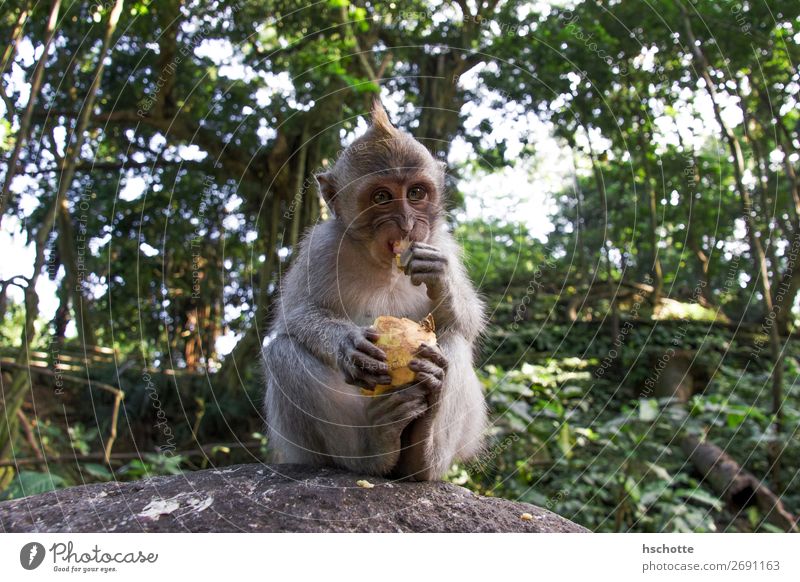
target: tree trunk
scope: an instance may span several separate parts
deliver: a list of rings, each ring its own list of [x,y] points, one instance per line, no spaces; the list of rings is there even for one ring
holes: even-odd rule
[[[66,256],[74,258],[73,245],[75,241],[67,201],[67,194],[73,180],[84,140],[84,136],[93,112],[95,102],[105,66],[105,61],[110,49],[112,40],[123,6],[123,0],[117,0],[108,17],[101,49],[98,55],[94,78],[84,99],[84,103],[75,125],[72,143],[67,149],[60,171],[56,201],[58,212],[58,223],[60,228],[61,248],[69,250]],[[94,329],[89,321],[89,305],[81,289],[76,262],[72,260],[63,262],[72,283],[70,291],[73,297],[73,311],[83,346],[95,345]]]
[[[793,152],[791,144],[791,137],[780,119],[776,119],[778,127],[778,140],[777,147],[784,155],[783,163],[786,175],[788,179],[793,204],[791,206],[790,221],[792,232],[787,250],[787,261],[773,300],[779,310],[776,319],[777,328],[781,334],[788,335],[793,305],[800,289],[800,266],[797,261],[800,254],[800,182],[790,157]]]
[[[658,205],[657,194],[653,178],[651,174],[647,156],[646,142],[642,133],[638,136],[639,146],[642,158],[642,166],[645,176],[645,188],[647,196],[648,211],[650,224],[650,241],[652,252],[652,269],[654,293],[651,298],[653,303],[653,307],[657,308],[663,292],[663,270],[659,255],[658,214]]]
[[[34,109],[42,84],[49,48],[52,41],[57,23],[61,0],[54,0],[49,16],[44,38],[44,49],[41,57],[35,66],[30,83],[30,93],[20,125],[14,147],[8,162],[6,174],[0,198],[0,225],[11,196],[10,188],[15,175],[23,147],[29,136]]]
[[[764,517],[764,521],[788,532],[799,532],[797,520],[784,506],[779,496],[774,493],[755,476],[742,468],[739,464],[720,448],[712,443],[706,441],[702,442],[695,436],[689,435],[681,439],[681,447],[689,460],[715,492],[724,500],[730,511],[734,512],[737,516],[743,513],[746,508],[756,505]]]
[[[583,126],[585,132],[589,143],[589,155],[593,172],[600,197],[600,202],[603,209],[603,216],[604,220],[601,255],[600,261],[604,256],[606,265],[606,275],[611,307],[612,337],[612,344],[620,335],[620,317],[616,299],[617,291],[614,287],[610,255],[610,251],[608,243],[609,215],[607,193],[603,176],[595,155],[588,128]]]
[[[574,222],[575,236],[576,283],[580,283],[587,279],[586,275],[586,257],[583,247],[584,243],[583,236],[582,212],[583,208],[583,193],[577,171],[578,163],[574,140],[570,139],[569,144],[573,166],[573,185],[576,195],[576,213]]]
[[[757,232],[753,216],[753,206],[749,191],[742,181],[745,170],[745,161],[739,140],[723,118],[714,82],[710,75],[708,61],[694,34],[690,18],[684,6],[679,0],[678,5],[681,12],[688,43],[698,70],[706,85],[717,121],[734,159],[735,186],[742,202],[744,220],[757,273],[760,280],[765,311],[765,321],[764,326],[769,336],[770,354],[773,362],[772,379],[772,412],[774,419],[775,440],[770,447],[770,459],[772,482],[776,491],[780,493],[782,489],[780,476],[783,432],[783,354],[777,327],[772,320],[775,316],[771,287],[764,250]]]
[[[308,137],[308,126],[304,125],[300,136],[298,149],[296,153],[296,165],[294,170],[295,184],[294,182],[292,201],[290,208],[292,213],[291,218],[291,224],[289,240],[289,244],[294,252],[298,241],[301,221],[304,214],[304,193],[306,181],[306,171],[309,147],[307,143]]]
[[[0,459],[5,460],[12,456],[19,421],[17,413],[25,399],[30,380],[30,351],[35,338],[35,322],[39,315],[38,298],[35,287],[45,262],[45,249],[53,226],[55,209],[46,218],[35,236],[35,253],[33,274],[28,278],[24,293],[25,323],[22,330],[19,349],[15,363],[23,367],[15,369],[9,387],[0,381]],[[13,468],[0,468],[0,490],[13,478]],[[0,363],[0,374],[3,367]]]
[[[258,271],[258,284],[255,290],[255,311],[253,320],[230,354],[226,358],[218,374],[217,385],[228,391],[234,390],[241,384],[242,372],[254,361],[260,361],[260,347],[266,333],[269,308],[271,301],[271,295],[268,288],[272,280],[277,258],[278,231],[280,226],[281,206],[281,201],[273,192],[269,230],[266,234],[266,248],[264,253],[265,257]],[[283,233],[279,239],[284,238]],[[253,255],[258,256],[254,251]]]
[[[679,142],[684,152],[691,151],[693,189],[688,194],[688,213],[686,227],[686,243],[696,259],[701,283],[701,295],[699,299],[705,302],[705,307],[714,306],[714,300],[711,285],[711,276],[710,272],[712,247],[707,255],[703,248],[701,239],[695,225],[696,212],[694,207],[697,193],[699,193],[702,185],[698,160],[694,149],[689,150],[676,127]]]
[[[21,39],[23,29],[29,15],[30,7],[26,6],[21,9],[18,15],[12,31],[9,43],[6,47],[0,60],[0,75],[6,74],[8,67],[11,63],[20,39]]]

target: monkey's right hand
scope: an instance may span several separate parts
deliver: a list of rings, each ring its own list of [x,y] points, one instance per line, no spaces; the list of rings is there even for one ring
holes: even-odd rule
[[[394,389],[378,396],[369,397],[367,412],[370,425],[393,435],[398,436],[409,423],[423,415],[428,408],[427,395],[424,389],[417,385],[409,384]]]
[[[370,327],[362,328],[354,327],[344,333],[338,348],[336,361],[347,383],[372,390],[377,384],[391,384],[391,379],[385,353],[373,343],[380,337],[376,330]]]

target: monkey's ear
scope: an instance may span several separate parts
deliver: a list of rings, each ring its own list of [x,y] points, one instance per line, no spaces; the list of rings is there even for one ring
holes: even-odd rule
[[[315,177],[318,183],[320,191],[324,200],[330,209],[333,210],[333,202],[337,192],[337,190],[334,178],[331,172],[326,172],[315,175]]]
[[[381,102],[380,98],[376,96],[373,99],[371,110],[371,126],[376,130],[382,133],[392,134],[397,131],[390,121],[387,113]]]

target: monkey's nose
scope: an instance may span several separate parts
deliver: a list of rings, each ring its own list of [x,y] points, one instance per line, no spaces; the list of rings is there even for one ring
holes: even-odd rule
[[[415,223],[413,216],[407,215],[402,217],[398,220],[398,224],[403,235],[406,236],[413,230]]]

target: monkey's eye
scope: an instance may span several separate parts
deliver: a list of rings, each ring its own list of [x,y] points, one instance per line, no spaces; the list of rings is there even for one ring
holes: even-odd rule
[[[390,202],[392,199],[392,194],[386,190],[379,190],[372,195],[372,199],[373,203],[378,204],[384,204]]]
[[[414,201],[419,201],[425,199],[427,195],[427,193],[425,189],[419,186],[415,186],[408,190],[407,196],[409,200]]]

